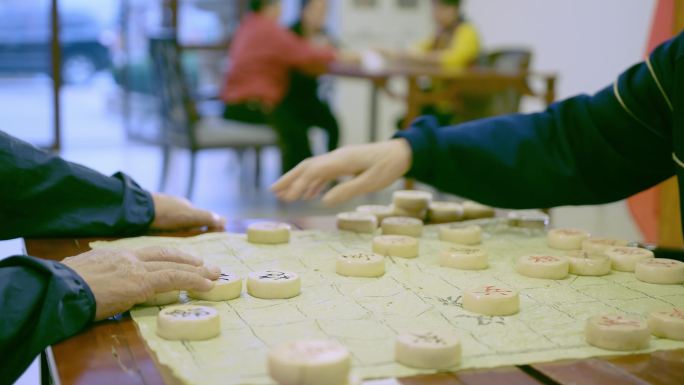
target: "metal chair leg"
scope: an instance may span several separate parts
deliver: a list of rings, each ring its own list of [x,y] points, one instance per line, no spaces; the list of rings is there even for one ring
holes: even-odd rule
[[[255,147],[255,174],[254,172],[255,181],[254,181],[257,192],[258,191],[260,187],[261,167],[261,147]]]
[[[196,151],[190,151],[190,164],[189,177],[187,186],[186,197],[187,199],[191,199],[193,194],[194,188],[196,169]]]
[[[247,174],[244,169],[245,167],[245,148],[236,148],[235,150],[237,162],[237,168],[236,168],[238,172],[237,176],[237,180],[239,184],[241,192],[246,192],[245,187],[248,187],[248,185],[245,181],[245,175]]]
[[[170,163],[171,151],[171,147],[165,144],[162,148],[162,168],[160,177],[160,181],[158,191],[163,192],[166,186],[167,182]]]

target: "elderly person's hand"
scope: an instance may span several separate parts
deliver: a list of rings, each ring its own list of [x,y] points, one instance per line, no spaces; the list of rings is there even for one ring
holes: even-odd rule
[[[188,200],[164,194],[156,193],[152,195],[155,208],[155,217],[151,225],[151,229],[156,230],[180,230],[206,227],[212,229],[223,229],[225,225],[225,219],[215,213],[194,207]]]
[[[219,279],[220,271],[217,267],[206,267],[201,260],[180,251],[167,248],[152,247],[136,250],[97,249],[72,257],[67,258],[61,262],[71,268],[83,278],[95,296],[96,304],[96,320],[101,320],[128,310],[136,304],[151,300],[156,294],[174,290],[185,290],[208,291],[214,286],[212,280]]]
[[[344,147],[323,155],[305,160],[292,170],[279,179],[272,187],[273,192],[281,199],[285,201],[293,201],[299,199],[311,199],[317,196],[331,181],[343,176],[352,175],[352,179],[338,185],[325,194],[322,201],[327,205],[333,205],[348,200],[355,196],[380,190],[388,186],[406,173],[410,168],[412,160],[412,153],[409,143],[404,139],[394,139],[384,142]]]

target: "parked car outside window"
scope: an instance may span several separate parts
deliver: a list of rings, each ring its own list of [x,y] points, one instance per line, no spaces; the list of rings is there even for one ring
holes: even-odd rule
[[[40,73],[51,74],[51,25],[48,9],[6,6],[0,8],[0,73]],[[97,72],[111,68],[111,61],[106,31],[96,18],[81,10],[65,9],[60,14],[61,33],[60,38],[62,50],[62,80],[68,84],[82,84],[91,79]]]

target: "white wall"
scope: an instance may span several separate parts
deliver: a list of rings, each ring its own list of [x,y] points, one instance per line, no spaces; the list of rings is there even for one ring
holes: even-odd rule
[[[571,1],[557,0],[471,0],[466,3],[467,16],[479,27],[486,47],[517,45],[529,46],[535,54],[533,67],[539,70],[557,72],[561,76],[559,84],[559,96],[563,98],[580,93],[593,92],[612,82],[620,72],[643,57],[654,4],[654,0],[575,0]]]

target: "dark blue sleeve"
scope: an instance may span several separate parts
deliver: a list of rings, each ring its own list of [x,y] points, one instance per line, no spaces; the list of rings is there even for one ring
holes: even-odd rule
[[[61,263],[17,255],[0,261],[0,356],[3,362],[0,366],[0,384],[11,384],[30,364],[35,357],[45,348],[78,333],[94,320],[96,305],[92,292],[80,276]]]
[[[38,149],[27,143],[0,132],[0,201],[0,239],[43,237],[130,235],[143,233],[155,217],[152,197],[127,176],[121,173],[108,177],[88,168],[64,160],[57,156]]]
[[[442,190],[498,207],[515,208],[534,208],[611,202],[630,196],[674,175],[675,167],[672,158],[672,111],[667,102],[669,77],[674,73],[676,47],[684,38],[680,36],[653,51],[648,63],[637,64],[623,73],[614,84],[591,96],[582,95],[554,104],[541,113],[511,115],[491,118],[449,127],[440,127],[433,118],[423,117],[414,122],[411,128],[396,135],[409,141],[413,152],[413,163],[408,175]]]

